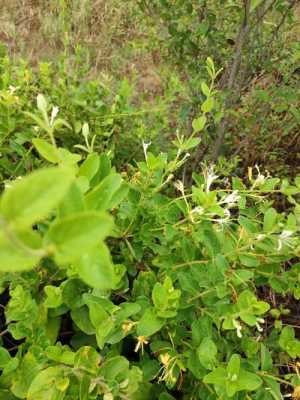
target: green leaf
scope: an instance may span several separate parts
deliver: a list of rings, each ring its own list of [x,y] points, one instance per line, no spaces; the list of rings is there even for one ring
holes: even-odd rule
[[[100,355],[93,347],[87,346],[83,346],[75,353],[74,367],[87,372],[90,374],[95,374],[98,372],[101,359]]]
[[[114,323],[112,319],[106,319],[108,320],[103,320],[96,328],[96,337],[97,343],[99,347],[101,350],[103,349],[106,342],[106,339],[109,334],[110,334],[114,327]]]
[[[66,195],[60,204],[59,209],[59,215],[60,217],[64,217],[70,215],[80,212],[85,211],[85,208],[84,197],[79,185],[78,178],[76,181],[72,183]]]
[[[67,389],[69,385],[69,381],[67,378],[66,382],[63,378],[64,376],[64,368],[56,366],[57,367],[50,367],[40,372],[34,379],[31,384],[26,398],[29,400],[62,400]]]
[[[158,282],[157,282],[154,287],[152,291],[152,298],[155,308],[157,308],[159,310],[167,308],[168,304],[168,293],[165,287]]]
[[[0,347],[0,368],[3,368],[11,361],[11,357],[9,353],[4,347]]]
[[[86,196],[86,204],[88,209],[92,209],[101,211],[102,210],[107,210],[112,199],[114,195],[120,187],[122,183],[122,179],[120,175],[112,173],[106,177],[90,192]]]
[[[58,148],[58,151],[59,155],[62,165],[67,166],[73,166],[79,162],[81,160],[81,156],[79,154],[73,153],[64,148]]]
[[[197,146],[201,141],[201,139],[199,138],[190,138],[186,140],[183,145],[184,150],[188,150]]]
[[[102,213],[89,211],[91,212],[84,212],[71,216],[66,217],[58,220],[51,225],[46,237],[46,243],[55,246],[55,255],[58,261],[64,263],[71,262],[80,258],[84,253],[88,253],[90,251],[98,244],[100,244],[111,231],[113,224],[112,219],[109,215]]]
[[[30,226],[48,216],[53,209],[59,204],[68,191],[71,184],[74,179],[73,172],[69,169],[58,167],[53,167],[35,172],[13,183],[11,188],[5,190],[1,203],[1,214],[10,223],[19,228],[25,228]]]
[[[88,335],[91,335],[95,333],[95,329],[90,319],[89,314],[89,310],[87,306],[82,307],[71,310],[71,317],[74,322],[78,327],[79,329]]]
[[[28,391],[36,377],[43,367],[43,366],[30,349],[22,358],[18,367],[14,374],[11,385],[11,391],[17,398],[33,400],[34,399],[27,396],[29,395]],[[40,400],[35,398],[34,398],[35,400]]]
[[[270,352],[266,346],[262,343],[260,345],[260,354],[261,370],[266,371],[267,371],[271,370],[273,365],[272,356]]]
[[[17,232],[12,231],[8,234],[4,231],[0,231],[0,272],[15,272],[27,270],[34,268],[45,253],[41,248],[42,245],[41,240],[37,232],[27,230],[29,231]]]
[[[129,363],[127,359],[124,357],[120,356],[116,356],[106,360],[102,366],[101,370],[101,374],[109,381],[118,381],[118,378],[123,375],[128,376]]]
[[[283,400],[283,397],[282,397],[280,384],[277,382],[275,378],[274,379],[270,377],[263,377],[263,379],[265,382],[274,400]]]
[[[141,310],[141,306],[137,303],[133,303],[125,302],[120,304],[120,309],[115,316],[115,321],[116,325],[118,325],[133,315],[134,315],[140,312]]]
[[[258,267],[260,264],[260,260],[255,256],[251,254],[241,254],[239,257],[239,259],[242,265],[244,265],[248,267]]]
[[[264,232],[271,232],[276,224],[277,218],[277,213],[275,209],[273,208],[269,208],[266,212],[264,216],[264,223],[263,228]]]
[[[229,375],[231,377],[235,375],[238,376],[240,371],[240,356],[237,354],[233,354],[230,359],[227,367],[227,371]]]
[[[89,252],[85,254],[76,262],[75,267],[77,272],[79,276],[85,283],[94,288],[105,290],[109,290],[113,289],[116,278],[114,271],[114,267],[112,263],[109,251],[107,247],[104,243],[100,243],[97,247],[93,249]]]
[[[205,82],[202,82],[201,85],[201,89],[203,94],[207,97],[211,96],[210,95],[210,88],[208,86]]]
[[[62,290],[63,302],[71,309],[77,308],[82,306],[84,303],[83,298],[82,300],[82,295],[87,289],[86,285],[79,279],[75,278],[69,278],[64,281],[60,286]]]
[[[212,321],[210,317],[206,316],[202,316],[199,320],[195,320],[192,324],[192,336],[193,342],[196,346],[200,345],[201,342],[203,338],[210,337],[212,336]]]
[[[153,309],[149,308],[148,308],[143,315],[137,326],[137,332],[138,336],[143,336],[148,337],[152,335],[161,329],[164,323],[164,321],[156,316]]]
[[[222,367],[219,367],[215,369],[203,378],[203,382],[206,383],[215,385],[219,386],[224,387],[225,382],[227,378],[227,373],[226,369]]]
[[[197,350],[197,354],[200,362],[204,368],[209,369],[213,369],[214,366],[216,361],[216,356],[218,351],[216,346],[212,339],[208,338],[204,338],[201,343]]]
[[[300,341],[295,338],[295,333],[294,328],[287,326],[282,329],[279,339],[279,344],[281,348],[287,352],[290,357],[295,358],[300,356]]]
[[[201,108],[202,112],[207,113],[208,113],[212,110],[214,105],[214,101],[212,97],[208,97],[202,105]]]
[[[116,190],[112,196],[107,206],[107,209],[111,210],[118,206],[123,200],[127,195],[129,191],[129,185],[123,182],[119,188],[119,189]]]
[[[110,317],[108,313],[100,302],[98,302],[93,298],[87,298],[86,302],[89,308],[89,313],[90,319],[93,325],[96,327],[103,321],[107,321]]]
[[[56,147],[46,141],[46,140],[38,138],[36,138],[32,140],[32,141],[35,147],[41,156],[48,161],[52,163],[59,163],[60,159],[59,154]]]
[[[192,124],[194,132],[197,133],[203,130],[207,121],[207,119],[205,115],[202,116],[193,120]]]
[[[80,165],[79,172],[78,171],[79,176],[85,176],[89,181],[94,177],[98,170],[100,165],[100,162],[98,154],[94,153],[93,154],[89,154],[85,161]]]
[[[245,390],[248,391],[254,391],[258,389],[261,385],[262,383],[262,379],[255,374],[244,370],[241,370],[238,377],[238,383],[237,381],[239,391]]]
[[[46,298],[44,303],[47,308],[55,308],[59,307],[62,303],[62,293],[60,287],[56,287],[51,285],[48,285],[44,287],[44,290],[47,297]]]

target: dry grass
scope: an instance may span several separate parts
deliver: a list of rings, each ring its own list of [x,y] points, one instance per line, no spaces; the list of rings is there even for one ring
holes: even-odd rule
[[[88,77],[94,77],[102,73],[117,77],[125,77],[136,80],[139,91],[153,95],[160,94],[161,88],[160,70],[162,66],[158,49],[149,51],[149,26],[146,27],[134,0],[0,0],[0,42],[7,45],[11,57],[15,58],[22,57],[29,61],[33,66],[42,61],[53,61],[63,52],[67,52],[67,59],[70,64],[76,57],[76,52],[81,48],[81,57],[86,58],[90,67]]]
[[[115,66],[120,66],[121,61],[132,56],[129,49],[132,49],[131,42],[140,43],[144,35],[139,26],[139,20],[133,2],[109,0],[0,0],[0,40],[8,45],[11,56],[24,56],[33,63],[41,59],[51,59],[67,48],[70,54],[79,46],[86,49],[91,62],[95,69],[111,69]]]

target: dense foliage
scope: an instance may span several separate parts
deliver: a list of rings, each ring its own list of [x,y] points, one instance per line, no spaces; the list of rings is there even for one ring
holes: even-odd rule
[[[300,178],[297,174],[297,145],[299,141],[299,89],[296,70],[299,62],[299,45],[291,37],[286,45],[279,32],[294,28],[293,0],[235,2],[180,0],[140,0],[134,14],[147,34],[147,47],[159,50],[176,69],[165,71],[158,88],[134,76],[116,80],[105,74],[99,78],[89,77],[90,61],[86,61],[86,50],[76,45],[67,53],[81,29],[77,3],[61,0],[50,10],[54,15],[59,12],[62,32],[69,29],[63,55],[54,62],[41,61],[33,68],[28,62],[9,58],[5,45],[0,47],[0,174],[2,186],[0,197],[0,295],[1,299],[0,362],[0,400],[153,400],[183,399],[188,400],[278,400],[300,398],[299,360],[300,356],[299,314],[300,284]],[[96,7],[87,7],[84,21],[90,23]],[[247,26],[241,46],[239,29]]]

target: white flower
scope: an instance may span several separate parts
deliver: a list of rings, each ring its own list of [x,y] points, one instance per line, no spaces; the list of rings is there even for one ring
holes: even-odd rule
[[[215,220],[219,225],[220,225],[221,229],[230,221],[231,213],[230,215],[230,210],[228,209],[224,209],[224,214],[225,214],[223,218],[219,218]]]
[[[260,326],[258,322],[256,322],[256,325],[258,332],[263,332],[263,328]]]
[[[181,161],[181,163],[185,162],[187,158],[191,157],[190,156],[190,153],[186,153]]]
[[[255,167],[257,171],[258,174],[253,184],[253,188],[255,187],[263,184],[267,178],[269,178],[270,175],[267,171],[267,176],[266,176],[262,174],[261,173],[259,168],[256,164]]]
[[[265,234],[258,234],[256,238],[258,241],[262,241],[266,236]]]
[[[203,215],[204,211],[204,208],[200,206],[199,206],[195,207],[195,208],[191,210],[191,213],[201,215]]]
[[[9,88],[9,93],[12,94],[17,90],[17,87],[15,87],[12,85],[10,85]]]
[[[235,326],[237,332],[237,336],[240,338],[242,338],[242,332],[241,334],[242,329],[242,325],[236,320],[234,318],[233,323],[234,327]]]
[[[224,198],[222,199],[221,204],[228,204],[230,208],[231,207],[242,197],[239,195],[238,194],[238,190],[235,190]]]
[[[179,192],[184,193],[184,186],[182,181],[178,180],[174,183],[175,188],[179,191]]]
[[[278,245],[277,249],[279,252],[282,248],[284,244],[288,246],[291,246],[291,242],[292,240],[291,235],[292,237],[293,232],[288,230],[283,230],[281,234],[279,236],[278,241]]]
[[[52,109],[51,117],[50,121],[50,125],[53,126],[53,124],[57,115],[59,111],[59,107],[55,106]]]
[[[150,145],[151,145],[151,140],[149,143],[145,143],[143,139],[142,141],[143,149],[146,162],[147,160],[147,150]]]
[[[206,182],[206,192],[209,192],[210,188],[212,184],[219,176],[215,175],[214,170],[214,166],[210,166],[205,172],[204,175]]]

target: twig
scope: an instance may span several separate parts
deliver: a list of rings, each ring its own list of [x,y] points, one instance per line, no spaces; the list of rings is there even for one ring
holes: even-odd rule
[[[242,25],[236,39],[235,51],[232,60],[232,64],[227,81],[224,88],[229,92],[224,104],[223,109],[225,113],[234,103],[234,97],[241,92],[241,88],[242,82],[237,86],[235,91],[233,93],[234,86],[236,85],[237,77],[240,71],[240,67],[244,48],[250,33],[262,22],[265,16],[273,7],[276,1],[277,0],[272,0],[267,7],[266,5],[267,1],[265,0],[259,8],[263,11],[258,15],[256,11],[250,12],[251,0],[244,0],[244,16]],[[223,118],[217,131],[215,146],[212,152],[212,161],[215,162],[219,156],[222,144],[223,144],[226,131],[230,119],[225,115]],[[256,19],[250,25],[250,20],[252,16]]]
[[[290,3],[278,24],[274,30],[270,39],[267,44],[267,48],[269,47],[274,40],[278,34],[280,29],[284,23],[288,14],[292,9],[295,5],[298,0],[291,0]]]
[[[229,76],[227,81],[226,86],[227,91],[231,92],[233,90],[239,70],[241,61],[243,48],[250,29],[249,21],[250,7],[250,0],[244,0],[244,16],[242,25],[235,41],[236,45],[231,68],[229,72]],[[212,159],[215,163],[219,155],[220,149],[223,143],[226,129],[228,125],[228,119],[225,115],[222,120],[219,128],[217,132],[217,137],[215,146],[213,152]],[[233,102],[232,93],[229,93],[224,105],[224,110],[227,110],[231,106]]]

